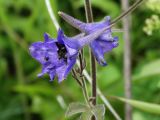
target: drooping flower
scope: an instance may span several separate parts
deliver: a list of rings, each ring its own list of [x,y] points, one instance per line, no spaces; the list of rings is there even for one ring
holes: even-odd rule
[[[103,66],[107,65],[107,64],[104,58],[104,54],[109,52],[110,51],[114,48],[118,46],[118,37],[113,37],[112,34],[111,28],[107,29],[106,29],[104,33],[100,35],[97,39],[91,42],[90,45],[92,51],[95,57],[99,64]],[[110,26],[110,17],[108,16],[105,17],[104,20],[100,21],[101,22],[87,23],[81,22],[81,21],[74,18],[70,16],[65,13],[61,12],[59,12],[59,15],[67,22],[74,27],[80,30],[80,31],[89,35],[93,33],[98,30],[103,29],[109,26]]]
[[[56,39],[54,39],[50,38],[48,34],[45,33],[44,36],[44,42],[36,42],[31,45],[29,49],[30,51],[31,56],[36,59],[36,60],[42,64],[42,71],[39,75],[38,73],[39,78],[45,74],[49,74],[51,80],[49,81],[53,81],[56,75],[58,77],[58,81],[60,82],[64,80],[67,76],[73,67],[76,61],[77,56],[80,49],[92,42],[94,40],[100,35],[104,32],[104,30],[100,30],[95,32],[91,35],[88,35],[84,37],[81,36],[85,36],[83,34],[73,37],[66,37],[61,29],[58,31],[58,35]]]

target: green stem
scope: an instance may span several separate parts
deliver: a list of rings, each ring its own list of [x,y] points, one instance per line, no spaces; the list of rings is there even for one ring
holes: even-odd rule
[[[83,59],[83,48],[80,52],[79,56],[80,64],[80,73],[81,77],[80,75],[82,84],[81,88],[82,87],[83,94],[87,104],[90,105],[89,100],[89,95],[88,95],[86,83],[83,77],[83,71],[84,67],[83,69],[83,64],[86,64],[82,62],[84,62]]]
[[[82,85],[83,83],[82,89],[83,93],[86,103],[90,106],[89,100],[89,96],[87,90],[86,83],[84,79],[82,77]]]

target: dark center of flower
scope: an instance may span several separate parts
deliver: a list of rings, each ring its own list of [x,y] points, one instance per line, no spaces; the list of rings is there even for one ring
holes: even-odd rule
[[[46,57],[44,58],[46,62],[47,61],[49,60],[49,57]]]
[[[56,44],[58,48],[58,53],[59,59],[64,58],[66,60],[67,59],[66,55],[67,51],[65,45],[61,44],[57,42],[56,43]]]

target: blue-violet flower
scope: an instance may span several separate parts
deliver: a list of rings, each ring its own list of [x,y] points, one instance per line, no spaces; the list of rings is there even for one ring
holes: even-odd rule
[[[104,58],[104,54],[110,51],[114,48],[118,46],[118,37],[112,37],[112,32],[110,27],[109,29],[105,30],[105,32],[99,36],[96,40],[92,41],[90,44],[91,49],[95,57],[99,64],[103,66],[107,65],[107,64]],[[108,16],[105,17],[104,20],[100,21],[101,22],[87,23],[81,22],[81,21],[74,18],[70,16],[65,13],[61,12],[59,12],[59,15],[67,22],[74,27],[78,29],[82,32],[87,34],[91,34],[96,31],[100,29],[102,29],[106,27],[110,26],[110,17]]]
[[[67,76],[73,67],[76,61],[76,59],[78,55],[79,50],[83,48],[84,46],[89,44],[104,32],[104,30],[100,30],[95,32],[92,34],[85,36],[83,36],[83,34],[73,37],[66,37],[61,29],[58,32],[58,34],[57,39],[52,39],[54,38],[49,37],[49,35],[45,33],[44,36],[44,42],[36,42],[31,45],[29,49],[30,51],[31,56],[36,59],[36,60],[42,64],[42,71],[39,75],[38,73],[39,78],[45,74],[49,74],[50,78],[50,82],[54,80],[55,76],[58,76],[58,81],[60,82],[64,80]]]

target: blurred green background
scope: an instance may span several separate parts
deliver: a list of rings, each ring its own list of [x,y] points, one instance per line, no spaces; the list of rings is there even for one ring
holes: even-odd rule
[[[65,120],[64,116],[67,106],[72,102],[79,101],[83,102],[83,96],[80,88],[70,75],[65,81],[60,84],[56,80],[51,84],[48,77],[38,78],[36,76],[41,70],[41,65],[29,56],[28,46],[32,43],[43,39],[43,33],[47,31],[51,36],[56,37],[56,30],[49,16],[44,0],[0,0],[0,86],[0,120]],[[141,6],[132,13],[132,27],[131,31],[132,49],[132,83],[133,99],[140,101],[143,101],[156,104],[160,104],[160,6],[160,0],[147,0]],[[98,66],[97,74],[98,78],[98,85],[105,95],[109,97],[109,100],[120,116],[124,119],[124,103],[108,96],[118,96],[124,97],[123,72],[123,41],[122,37],[123,33],[113,33],[120,38],[120,46],[106,55],[106,59],[109,65],[105,67]],[[62,27],[67,35],[71,36],[80,32],[76,30],[63,21],[57,14],[58,11],[63,11],[75,17],[85,21],[85,15],[84,11],[83,0],[51,0],[53,10],[61,27]],[[93,12],[95,21],[100,21],[105,15],[110,15],[113,19],[120,14],[121,8],[120,1],[114,0],[92,0]],[[135,108],[133,110],[133,120],[160,120],[160,114],[154,114],[154,112],[148,112]],[[115,119],[108,109],[106,107],[106,120],[115,120]],[[85,52],[87,63],[87,69],[89,69],[89,65],[88,48]],[[119,23],[114,27],[119,28],[123,26]],[[99,99],[97,99],[99,103],[103,102]],[[90,91],[90,85],[88,84],[89,89]],[[149,109],[148,107],[143,109]],[[132,0],[131,3],[135,2]]]

